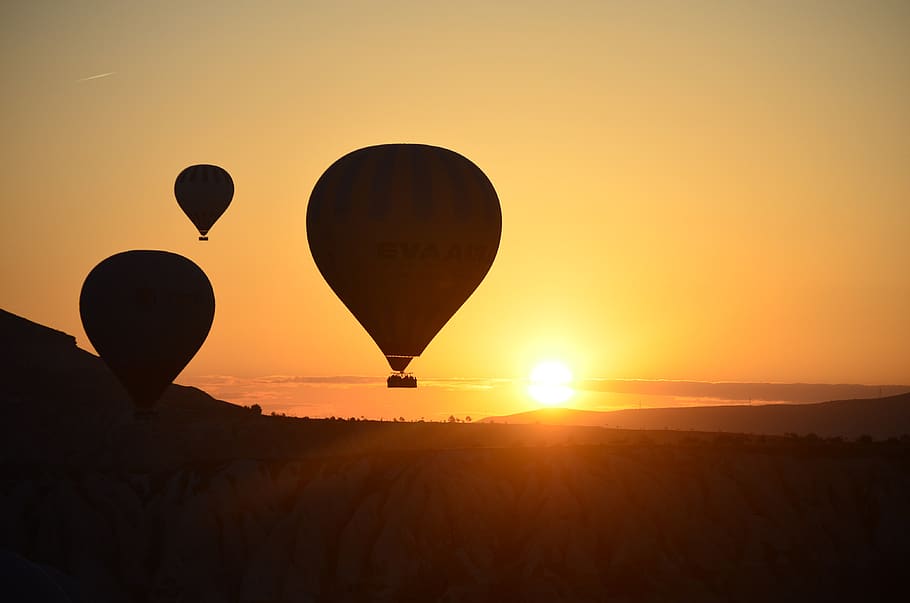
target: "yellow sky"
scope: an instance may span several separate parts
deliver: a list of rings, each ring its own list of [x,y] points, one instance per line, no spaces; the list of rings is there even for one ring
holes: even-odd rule
[[[122,2],[5,4],[0,9],[1,145],[0,150],[0,307],[77,335],[88,348],[76,307],[82,280],[93,266],[112,253],[135,248],[167,249],[187,256],[207,271],[215,289],[218,310],[209,340],[180,378],[184,383],[208,375],[382,375],[388,370],[382,354],[326,286],[308,253],[305,230],[306,201],[317,178],[336,158],[358,147],[387,142],[421,142],[450,148],[473,160],[493,180],[504,210],[500,252],[484,283],[412,366],[417,375],[444,377],[510,377],[527,374],[540,357],[561,357],[582,377],[881,383],[910,383],[910,6],[905,2],[830,2],[339,2],[308,6],[301,2],[169,3]],[[237,185],[234,202],[203,244],[177,206],[171,189],[178,171],[192,163],[215,163],[228,169]]]

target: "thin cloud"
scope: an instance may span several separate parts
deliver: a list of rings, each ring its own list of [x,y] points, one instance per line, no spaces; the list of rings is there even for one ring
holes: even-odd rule
[[[580,390],[632,395],[678,397],[699,403],[712,400],[738,401],[752,400],[770,402],[814,403],[833,400],[856,399],[902,394],[910,390],[910,386],[892,385],[832,384],[736,382],[707,382],[664,380],[627,380],[587,379],[574,386]]]
[[[419,381],[420,384],[425,386],[443,388],[453,391],[458,390],[490,390],[505,385],[513,383],[515,379],[497,378],[426,378]]]
[[[90,76],[76,80],[77,83],[104,78],[115,74],[117,72],[106,72],[108,73],[103,73]]]
[[[201,375],[190,379],[194,385],[204,388],[211,387],[259,388],[272,385],[277,386],[299,385],[308,386],[385,386],[386,377],[372,376],[341,375],[335,376],[313,376],[271,375],[245,378],[226,375]],[[419,379],[420,386],[443,388],[453,390],[486,390],[512,383],[514,379],[478,378],[432,378],[428,377]]]
[[[317,385],[321,384],[326,385],[361,385],[378,384],[384,382],[383,378],[377,377],[344,375],[338,376],[296,376],[275,375],[253,378],[250,382],[262,384],[313,384]]]
[[[358,385],[385,386],[385,377],[343,375],[339,376],[287,376],[277,375],[254,378],[252,382],[263,384],[271,384],[275,385],[284,384],[325,385],[342,385],[347,386]],[[427,377],[418,379],[421,386],[438,387],[454,390],[468,390],[489,389],[513,381],[509,379],[470,378],[436,378]]]

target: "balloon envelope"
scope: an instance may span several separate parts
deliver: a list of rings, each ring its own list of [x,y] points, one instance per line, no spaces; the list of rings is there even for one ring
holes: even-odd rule
[[[136,405],[141,408],[151,407],[197,352],[208,335],[213,320],[215,305],[214,293],[207,277],[197,265],[183,256],[163,251],[136,250],[116,254],[99,263],[86,277],[80,296],[80,313],[84,329],[97,352],[124,386]]]
[[[479,168],[463,156],[443,148],[417,144],[389,144],[362,148],[342,157],[327,169],[314,186],[307,208],[307,236],[312,255],[327,283],[380,347],[393,370],[403,371],[413,357],[419,356],[432,339],[474,291],[491,267],[500,241],[502,220],[500,203],[492,184]]]
[[[226,211],[232,200],[234,192],[234,183],[228,172],[219,166],[201,164],[187,167],[177,177],[174,187],[174,193],[180,207],[197,228],[201,236],[199,240],[207,240],[205,236],[222,214]]]

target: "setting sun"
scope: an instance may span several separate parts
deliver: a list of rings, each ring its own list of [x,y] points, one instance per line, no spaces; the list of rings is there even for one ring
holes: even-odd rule
[[[549,360],[538,363],[531,372],[529,381],[528,392],[536,401],[546,406],[557,406],[563,404],[572,396],[574,392],[570,385],[572,378],[571,372],[565,364],[559,361]]]

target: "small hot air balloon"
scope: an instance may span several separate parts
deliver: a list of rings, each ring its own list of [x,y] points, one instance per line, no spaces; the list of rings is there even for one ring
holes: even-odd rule
[[[177,177],[174,187],[174,193],[180,207],[197,228],[200,234],[199,241],[208,241],[207,233],[232,202],[234,191],[234,183],[228,172],[219,166],[201,164],[187,167]]]
[[[80,314],[86,334],[100,356],[129,393],[137,409],[149,410],[197,352],[208,335],[214,317],[215,301],[211,284],[202,270],[186,257],[163,251],[135,250],[116,254],[99,263],[86,277],[80,296]]]
[[[370,335],[386,357],[394,373],[388,378],[388,387],[416,387],[416,379],[404,371],[412,359],[420,355],[433,338],[475,290],[490,269],[500,243],[502,220],[500,203],[491,182],[477,166],[459,154],[443,148],[418,144],[387,144],[355,150],[334,162],[316,182],[307,207],[307,237],[314,261],[330,287]]]

